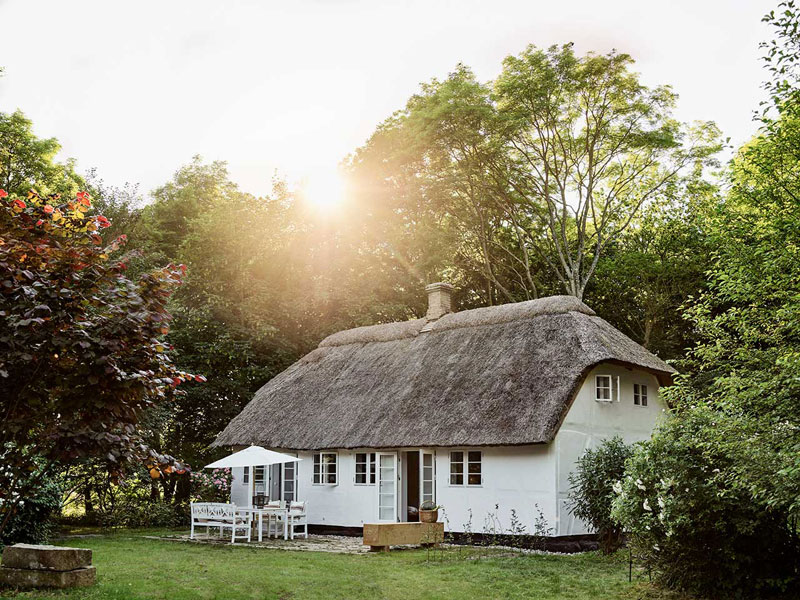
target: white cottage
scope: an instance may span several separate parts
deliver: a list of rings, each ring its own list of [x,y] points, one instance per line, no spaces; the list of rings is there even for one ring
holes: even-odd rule
[[[488,516],[494,515],[504,529],[510,525],[512,509],[530,533],[540,510],[556,537],[588,533],[585,525],[568,512],[569,475],[578,456],[601,440],[619,433],[628,443],[647,439],[666,410],[658,388],[670,383],[674,369],[604,321],[576,297],[560,296],[453,313],[450,309],[451,285],[438,283],[427,286],[429,309],[426,318],[341,331],[321,341],[320,346],[267,383],[216,439],[215,446],[238,448],[254,444],[301,457],[300,463],[234,471],[232,502],[249,506],[255,492],[275,498],[307,500],[310,524],[327,528],[356,528],[366,523],[416,520],[416,508],[427,499],[441,505],[450,531],[481,531]]]

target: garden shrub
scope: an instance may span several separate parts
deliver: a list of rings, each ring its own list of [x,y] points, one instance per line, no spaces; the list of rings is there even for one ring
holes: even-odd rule
[[[37,490],[27,495],[25,499],[19,503],[15,512],[3,529],[0,538],[0,547],[20,543],[40,544],[48,541],[55,530],[56,525],[55,518],[61,505],[61,489],[59,485],[51,480],[40,485]]]
[[[161,527],[174,528],[188,526],[190,522],[190,511],[188,503],[173,503],[155,502],[125,502],[117,506],[112,510],[99,516],[102,525],[110,527],[149,528],[157,528]]]
[[[749,469],[759,469],[757,455],[762,449],[756,441],[760,424],[750,429],[740,419],[703,406],[697,406],[669,422],[649,442],[638,447],[629,461],[624,479],[617,484],[612,514],[629,534],[629,541],[636,553],[660,583],[668,587],[711,598],[798,597],[790,595],[800,593],[800,541],[795,523],[787,509],[774,504],[770,497],[754,498],[736,473],[745,463],[744,455],[750,453]],[[730,438],[737,443],[724,442]]]
[[[232,477],[231,469],[227,468],[213,469],[210,473],[206,471],[196,471],[191,473],[191,495],[193,500],[203,502],[229,502],[231,489]]]
[[[618,523],[611,516],[612,502],[614,498],[613,485],[624,477],[626,460],[632,455],[632,446],[626,445],[619,435],[602,442],[597,448],[587,450],[576,463],[576,467],[569,477],[571,487],[570,498],[570,512],[590,525],[598,535],[601,550],[607,554],[613,553],[621,546],[623,539],[622,530]]]

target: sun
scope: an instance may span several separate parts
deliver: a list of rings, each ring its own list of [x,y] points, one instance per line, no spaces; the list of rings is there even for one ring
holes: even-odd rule
[[[340,207],[344,199],[345,185],[344,179],[338,170],[332,170],[330,171],[318,171],[307,178],[301,186],[301,192],[305,202],[312,208],[324,211],[330,211],[335,210]]]

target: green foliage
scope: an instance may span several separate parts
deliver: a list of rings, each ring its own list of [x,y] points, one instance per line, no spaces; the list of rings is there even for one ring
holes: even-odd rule
[[[175,528],[188,526],[190,521],[190,508],[188,503],[179,503],[175,504],[159,502],[143,502],[133,499],[128,499],[115,506],[111,511],[102,513],[99,517],[99,523],[105,527],[142,528],[151,528],[162,527]]]
[[[486,303],[533,298],[556,289],[582,298],[600,258],[635,218],[642,205],[674,195],[674,189],[698,178],[719,147],[717,129],[710,123],[684,128],[670,116],[676,96],[666,87],[647,89],[631,69],[632,59],[624,54],[576,56],[571,44],[543,50],[531,46],[519,55],[506,57],[498,80],[484,85],[462,64],[444,80],[426,83],[404,108],[385,122],[351,160],[351,170],[366,197],[382,194],[380,202],[393,204],[393,218],[412,244],[427,245],[431,238],[441,238],[432,262],[424,265],[429,272],[454,272],[469,281],[471,293]]]
[[[12,545],[18,543],[43,544],[49,540],[55,529],[55,523],[54,518],[61,507],[61,487],[54,481],[45,481],[35,487],[25,497],[0,533],[0,549],[4,545]]]
[[[7,522],[18,500],[26,498],[29,487],[52,475],[55,468],[88,457],[104,457],[112,471],[119,471],[123,462],[143,453],[135,428],[145,411],[172,392],[179,383],[195,376],[175,370],[162,339],[168,328],[167,300],[184,273],[174,266],[141,275],[136,283],[125,277],[125,257],[111,258],[125,242],[124,235],[106,244],[99,232],[110,224],[104,216],[89,214],[91,202],[86,191],[64,201],[56,194],[43,198],[31,191],[24,200],[0,190],[0,397],[2,420],[0,455],[8,467],[0,478],[0,531]],[[154,452],[153,461],[162,461]]]
[[[687,310],[699,341],[681,365],[682,374],[675,385],[665,391],[665,397],[677,410],[676,418],[633,458],[614,511],[659,579],[670,586],[708,595],[739,597],[776,594],[797,595],[800,591],[800,536],[797,526],[800,515],[800,366],[800,109],[786,99],[795,97],[797,78],[791,75],[798,48],[798,15],[787,1],[782,18],[767,17],[778,29],[777,46],[795,55],[768,56],[774,76],[785,74],[779,85],[768,85],[778,114],[774,120],[767,117],[760,135],[740,150],[731,165],[728,195],[697,214],[696,223],[705,232],[708,247],[713,249],[706,290]]]
[[[597,448],[589,449],[581,456],[569,478],[571,488],[570,495],[570,512],[590,525],[593,530],[597,533],[602,551],[607,554],[611,554],[621,546],[623,533],[621,528],[611,515],[612,502],[615,496],[613,489],[614,484],[621,480],[625,472],[625,463],[632,453],[632,447],[625,444],[621,437],[615,436],[602,442]]]
[[[767,466],[764,455],[775,455],[762,446],[763,433],[749,424],[707,406],[699,406],[665,425],[652,441],[637,448],[628,464],[625,477],[617,488],[619,495],[614,499],[613,515],[626,530],[635,552],[661,584],[705,597],[748,598],[786,594],[786,598],[800,590],[800,581],[797,558],[800,553],[800,539],[785,511],[771,506],[769,498],[755,498],[740,483],[736,474],[747,466],[757,471]],[[781,464],[768,465],[777,471]]]
[[[87,189],[83,179],[74,172],[74,162],[70,161],[63,164],[55,162],[54,158],[62,147],[55,138],[43,139],[34,136],[32,122],[19,110],[11,114],[0,113],[0,189],[24,198],[33,185],[42,195],[60,194],[66,197],[73,196],[81,189]]]

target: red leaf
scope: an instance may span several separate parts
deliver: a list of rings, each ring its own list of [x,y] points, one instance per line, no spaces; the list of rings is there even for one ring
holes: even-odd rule
[[[51,214],[54,212],[54,208],[50,205],[48,204],[43,207],[43,211],[47,214]]]
[[[4,198],[8,196],[8,192],[5,190],[0,188],[0,199]]]

